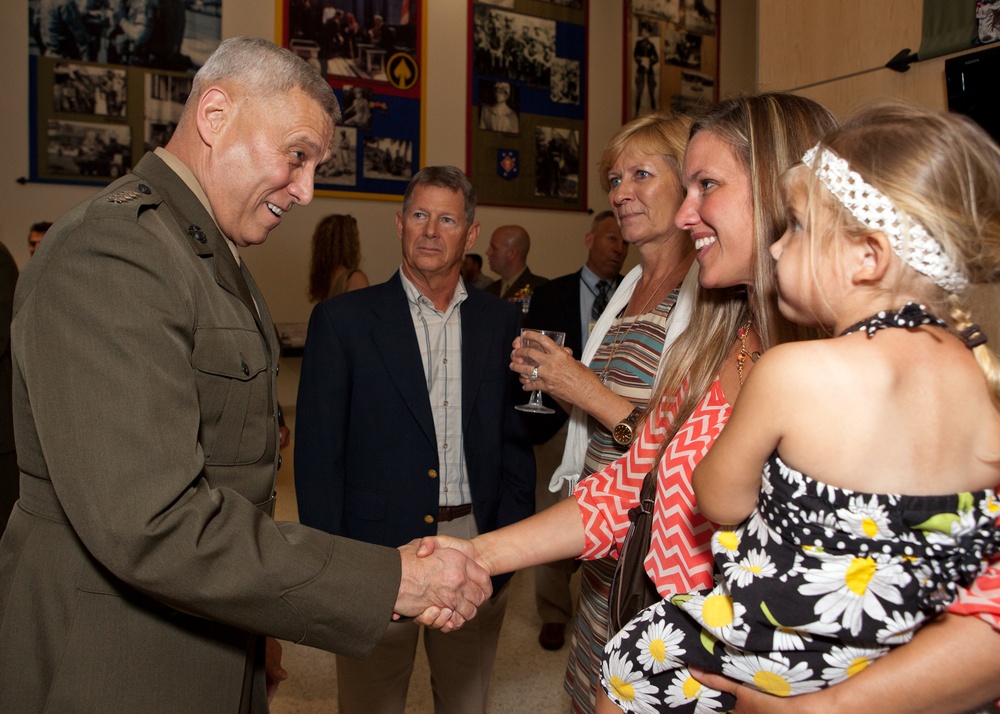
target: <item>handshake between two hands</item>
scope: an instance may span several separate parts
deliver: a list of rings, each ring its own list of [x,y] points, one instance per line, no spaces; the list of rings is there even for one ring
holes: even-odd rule
[[[458,629],[466,622],[475,617],[477,610],[492,594],[490,574],[479,556],[473,542],[445,536],[432,536],[415,540],[399,548],[402,564],[402,575],[393,618],[412,617],[420,624],[447,632]]]

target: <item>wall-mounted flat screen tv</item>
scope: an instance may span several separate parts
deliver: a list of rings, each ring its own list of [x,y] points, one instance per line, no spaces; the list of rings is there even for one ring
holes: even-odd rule
[[[969,116],[982,126],[993,138],[996,142],[1000,144],[1000,46],[945,60],[945,70],[949,110]]]

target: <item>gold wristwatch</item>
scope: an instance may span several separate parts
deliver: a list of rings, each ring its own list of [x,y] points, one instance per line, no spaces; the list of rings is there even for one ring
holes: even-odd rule
[[[612,429],[612,436],[617,444],[624,447],[628,447],[634,440],[636,436],[636,426],[638,421],[643,413],[643,409],[637,407],[627,416]]]

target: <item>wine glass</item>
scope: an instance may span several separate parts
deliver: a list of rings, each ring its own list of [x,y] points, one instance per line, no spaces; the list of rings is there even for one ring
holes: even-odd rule
[[[525,337],[525,333],[529,331],[543,335],[555,342],[557,346],[562,347],[565,339],[565,333],[556,331],[539,329],[532,329],[526,328],[521,331],[522,346],[541,349],[541,345],[536,341],[530,340]],[[515,405],[515,409],[522,411],[534,413],[550,414],[555,413],[555,410],[546,406],[542,402],[542,392],[539,390],[534,390],[531,394],[529,401],[525,404]],[[537,367],[538,364],[526,359],[527,363]]]

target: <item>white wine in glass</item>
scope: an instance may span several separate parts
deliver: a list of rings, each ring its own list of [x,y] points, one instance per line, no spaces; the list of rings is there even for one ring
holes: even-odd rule
[[[564,344],[565,338],[565,333],[556,331],[524,328],[521,332],[522,346],[537,349],[541,349],[541,345],[537,342],[526,338],[525,333],[529,331],[546,336],[561,348]],[[555,410],[544,405],[542,401],[542,392],[539,390],[534,390],[531,394],[529,401],[525,404],[516,405],[515,409],[522,411],[534,413],[549,414],[555,413]],[[539,366],[535,363],[528,360],[528,363],[536,367]]]

